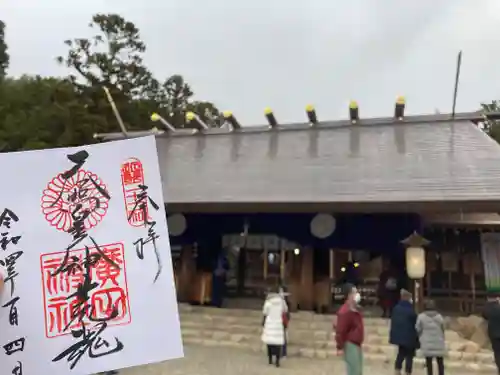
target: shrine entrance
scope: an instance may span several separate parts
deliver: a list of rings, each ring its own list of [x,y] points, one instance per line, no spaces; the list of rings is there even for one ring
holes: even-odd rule
[[[300,251],[299,247],[295,244],[272,235],[253,235],[243,236],[237,234],[224,236],[223,245],[226,250],[230,266],[227,285],[229,297],[246,298],[262,298],[266,293],[269,286],[286,285],[290,275],[287,271],[293,260],[293,255],[298,255]]]

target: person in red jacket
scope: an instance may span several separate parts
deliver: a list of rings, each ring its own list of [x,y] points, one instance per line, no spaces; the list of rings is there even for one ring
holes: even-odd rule
[[[336,332],[335,336],[338,355],[343,355],[347,371],[347,375],[362,375],[363,371],[363,364],[362,345],[364,338],[364,329],[363,318],[359,308],[361,297],[355,286],[347,284],[345,287],[347,297],[345,302],[337,313]]]

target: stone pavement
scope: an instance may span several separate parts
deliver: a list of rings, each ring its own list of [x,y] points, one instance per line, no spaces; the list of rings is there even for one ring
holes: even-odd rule
[[[131,368],[120,371],[120,375],[241,375],[255,375],[278,374],[283,371],[290,375],[320,375],[345,374],[343,363],[338,359],[328,359],[324,360],[303,358],[299,357],[286,359],[283,363],[281,368],[276,368],[267,364],[267,359],[264,354],[253,353],[231,348],[192,346],[185,346],[185,358],[152,365]],[[386,375],[395,373],[391,365],[373,364],[365,364],[365,374],[374,375]],[[471,371],[460,372],[454,369],[453,375],[464,374],[470,375]],[[424,374],[424,369],[419,368],[413,373],[417,375]]]

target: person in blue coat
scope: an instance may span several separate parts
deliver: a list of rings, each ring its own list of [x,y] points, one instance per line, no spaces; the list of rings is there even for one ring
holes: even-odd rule
[[[416,351],[419,347],[418,335],[415,328],[417,317],[413,304],[412,298],[412,294],[406,290],[402,289],[400,293],[400,300],[393,310],[391,318],[390,335],[389,340],[390,344],[398,346],[398,351],[395,363],[395,374],[401,374],[404,361],[405,363],[405,374],[408,375],[412,373],[413,365],[413,361]]]
[[[213,270],[212,283],[212,305],[216,307],[221,308],[223,304],[224,299],[226,290],[227,275],[229,271],[229,262],[226,249],[222,249],[218,257],[217,258],[215,266]]]

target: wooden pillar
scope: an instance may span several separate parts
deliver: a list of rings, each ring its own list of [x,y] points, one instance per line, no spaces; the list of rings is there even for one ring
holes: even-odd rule
[[[417,279],[413,280],[413,290],[414,306],[417,313],[422,312],[423,310],[424,295],[423,284],[423,279]]]
[[[299,305],[302,310],[312,310],[314,301],[314,287],[313,270],[314,272],[313,263],[313,249],[307,246],[301,253],[301,289]]]
[[[331,283],[333,283],[335,276],[335,271],[334,273],[335,267],[335,260],[334,251],[333,249],[329,249],[329,278]]]
[[[300,256],[289,252],[289,255],[285,265],[285,271],[287,282],[288,290],[290,294],[288,299],[289,301],[289,308],[291,312],[296,311],[300,295],[300,287],[301,283],[300,278]]]
[[[466,299],[466,309],[465,311],[469,314],[474,313],[476,309],[477,297],[476,292],[476,275],[480,275],[484,269],[482,261],[479,252],[473,253],[466,253],[462,258],[463,272],[469,276],[470,292]]]
[[[264,253],[263,251],[264,256],[263,263],[263,276],[266,287],[267,289],[267,287],[268,271],[269,253],[267,247],[264,247]]]
[[[193,282],[195,278],[196,274],[196,266],[194,256],[193,245],[186,245],[181,247],[180,264],[180,268],[178,278],[178,286],[177,290],[178,294],[178,301],[183,302],[189,301],[192,294],[192,290]]]
[[[286,283],[285,278],[285,262],[286,252],[284,247],[282,246],[281,245],[280,254],[280,283],[284,285]]]

